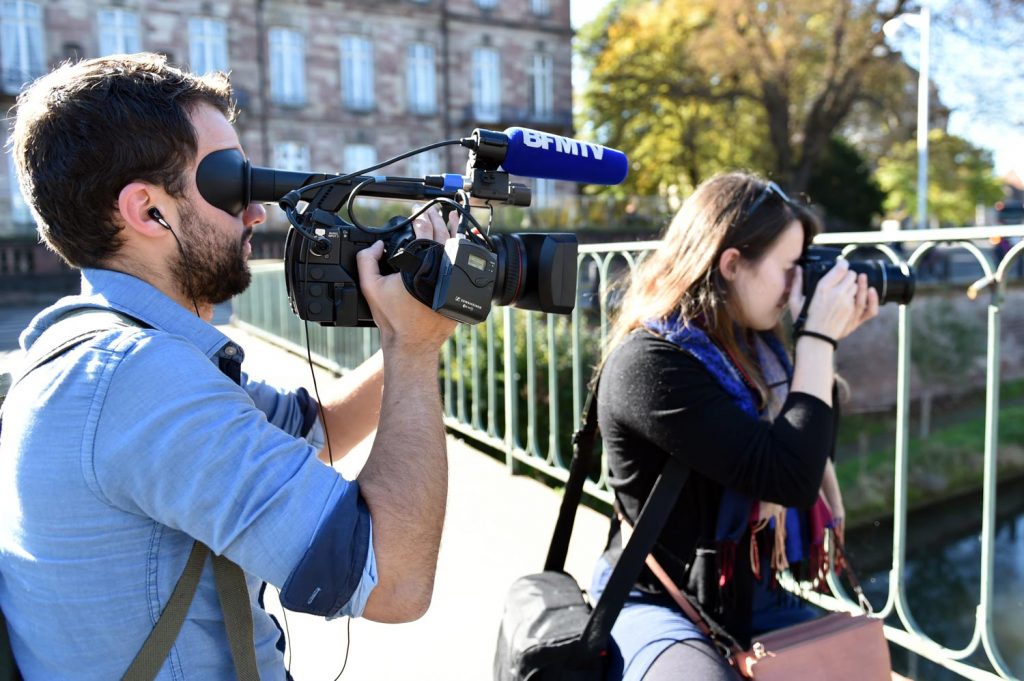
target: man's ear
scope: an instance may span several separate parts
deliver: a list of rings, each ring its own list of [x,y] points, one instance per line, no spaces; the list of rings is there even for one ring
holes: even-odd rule
[[[722,276],[728,281],[733,281],[737,275],[742,264],[742,255],[737,248],[727,248],[721,255],[718,262],[718,269]]]
[[[157,207],[160,199],[166,196],[162,193],[158,193],[153,185],[137,181],[124,186],[118,196],[116,207],[116,213],[122,226],[143,236],[152,238],[165,236],[166,228],[153,218],[150,212],[152,208]]]

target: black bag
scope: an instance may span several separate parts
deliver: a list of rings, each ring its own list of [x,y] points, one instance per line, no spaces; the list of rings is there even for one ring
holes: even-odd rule
[[[592,610],[588,598],[572,576],[564,572],[564,564],[577,509],[590,465],[597,430],[596,407],[597,380],[587,400],[583,426],[573,437],[574,454],[562,502],[543,572],[521,577],[510,587],[499,632],[494,663],[494,681],[591,681],[605,677],[606,645],[612,627],[685,481],[686,469],[671,457],[642,510],[632,536],[624,548],[601,597]]]
[[[572,669],[587,660],[578,660],[581,637],[591,613],[591,608],[575,579],[565,572],[548,571],[525,576],[513,582],[506,600],[505,611],[500,630],[495,660],[495,679],[543,681],[549,679],[603,679],[603,661],[598,655],[592,660],[592,668]]]

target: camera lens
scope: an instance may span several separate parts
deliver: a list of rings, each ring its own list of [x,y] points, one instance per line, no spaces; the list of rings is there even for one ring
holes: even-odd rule
[[[561,233],[519,233],[491,236],[497,260],[497,270],[493,300],[498,305],[511,305],[517,308],[561,314],[570,313],[575,306],[578,244],[575,234]]]
[[[517,301],[522,290],[526,272],[525,262],[523,261],[524,251],[521,239],[516,234],[504,235],[492,235],[492,241],[497,259],[497,272],[493,300],[496,305],[510,305]]]
[[[906,263],[895,265],[879,260],[850,262],[850,270],[859,273],[864,273],[867,277],[867,284],[878,292],[880,305],[892,302],[899,304],[909,304],[913,297],[915,289],[915,276]]]

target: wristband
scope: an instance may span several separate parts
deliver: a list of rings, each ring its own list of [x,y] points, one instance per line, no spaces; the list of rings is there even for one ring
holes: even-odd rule
[[[819,339],[828,343],[836,350],[838,346],[838,342],[833,338],[824,334],[819,333],[801,328],[795,332],[796,339],[802,336],[806,336]]]

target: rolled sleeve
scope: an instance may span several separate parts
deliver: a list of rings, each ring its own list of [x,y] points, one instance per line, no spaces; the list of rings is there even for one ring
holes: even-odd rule
[[[281,604],[290,610],[331,618],[343,616],[360,616],[377,581],[376,561],[372,546],[372,529],[369,511],[359,493],[358,482],[349,482],[331,510],[321,524],[302,558],[288,578],[281,592]]]
[[[359,488],[316,458],[316,449],[298,435],[302,417],[295,419],[295,434],[268,420],[265,410],[189,344],[166,334],[140,331],[141,338],[120,357],[113,357],[94,384],[107,394],[83,440],[83,473],[90,488],[103,502],[183,532],[231,559],[253,576],[280,587],[307,557],[323,527],[341,528],[336,521],[327,522],[338,508],[345,508],[352,519],[348,536],[355,559],[341,566],[349,590],[343,603],[355,592],[365,566],[369,541],[369,516],[364,507],[356,512]],[[190,380],[179,380],[183,370]]]

